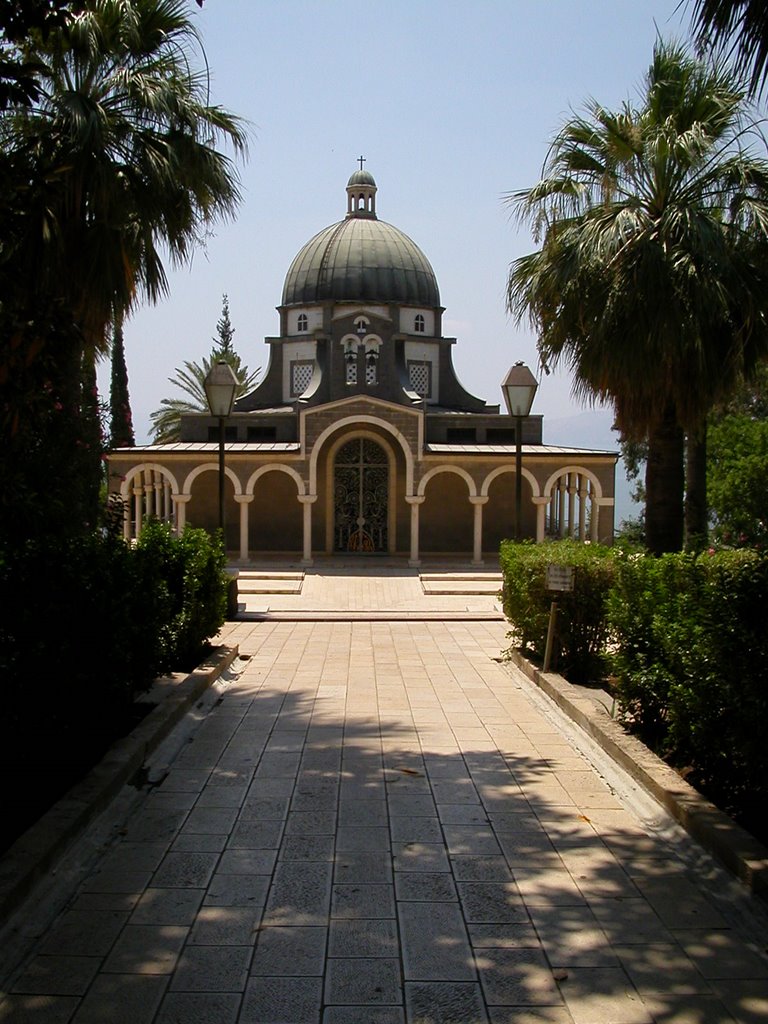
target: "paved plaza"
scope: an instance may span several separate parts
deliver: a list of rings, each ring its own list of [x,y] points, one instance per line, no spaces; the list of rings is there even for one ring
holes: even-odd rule
[[[414,569],[328,565],[309,571],[282,594],[274,572],[243,599],[244,621],[228,623],[219,639],[239,645],[239,659],[153,758],[140,794],[123,798],[124,818],[114,817],[83,863],[54,920],[44,926],[8,979],[0,1007],[1,1024],[660,1024],[764,1024],[768,1017],[768,930],[764,908],[718,871],[707,857],[600,765],[521,672],[498,661],[507,639],[490,579],[423,580]]]

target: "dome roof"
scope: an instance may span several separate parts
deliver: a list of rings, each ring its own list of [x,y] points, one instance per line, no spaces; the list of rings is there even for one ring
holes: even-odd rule
[[[399,229],[377,218],[372,203],[377,188],[370,172],[358,170],[351,177],[347,186],[349,205],[346,219],[324,228],[304,245],[292,262],[285,279],[281,304],[285,306],[310,304],[325,301],[363,301],[437,307],[441,304],[435,273],[421,249]],[[365,205],[357,206],[354,190],[364,186],[367,194]]]
[[[358,169],[351,175],[347,184],[347,187],[353,186],[366,185],[375,186],[375,181],[371,173],[365,170]]]

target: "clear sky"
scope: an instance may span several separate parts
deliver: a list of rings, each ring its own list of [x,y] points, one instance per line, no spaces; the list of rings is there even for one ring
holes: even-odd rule
[[[614,107],[633,94],[649,64],[655,37],[686,39],[690,14],[674,0],[208,0],[202,11],[189,0],[211,70],[211,100],[245,118],[251,126],[249,159],[240,166],[243,202],[235,222],[218,225],[191,265],[170,273],[170,297],[156,307],[142,307],[125,326],[126,354],[137,444],[149,441],[149,416],[164,397],[179,396],[167,380],[185,360],[199,361],[210,352],[224,292],[229,296],[235,347],[249,367],[266,367],[268,352],[262,338],[278,333],[277,313],[284,278],[293,257],[313,234],[346,215],[346,183],[362,153],[378,185],[377,216],[403,230],[423,249],[437,274],[444,311],[444,334],[458,338],[453,355],[459,378],[468,390],[493,403],[501,402],[499,383],[512,363],[523,358],[538,375],[535,339],[528,325],[517,328],[505,312],[505,285],[510,261],[534,247],[529,231],[510,220],[503,195],[538,181],[548,143],[561,121],[589,97]],[[545,415],[544,440],[564,443],[547,432],[547,425],[584,411],[572,399],[567,375],[544,377],[533,410]],[[568,444],[594,445],[588,417],[580,416]],[[108,393],[108,366],[99,372],[104,398]],[[610,422],[606,412],[594,422]]]

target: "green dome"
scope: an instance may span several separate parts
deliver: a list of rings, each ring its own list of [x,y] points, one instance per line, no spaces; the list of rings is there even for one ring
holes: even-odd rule
[[[346,187],[353,187],[361,185],[376,186],[375,181],[371,173],[365,170],[359,169],[354,172],[350,177]]]
[[[408,236],[392,225],[377,219],[374,210],[350,208],[346,219],[323,229],[304,245],[292,262],[285,279],[281,305],[286,306],[312,304],[325,301],[360,301],[440,307],[440,297],[435,273],[423,252]],[[350,178],[347,190],[363,185],[376,189],[374,180],[370,172],[358,170]]]

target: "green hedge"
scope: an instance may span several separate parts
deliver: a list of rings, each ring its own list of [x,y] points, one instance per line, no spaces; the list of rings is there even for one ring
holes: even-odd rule
[[[765,623],[768,604],[768,557],[744,550],[627,560],[620,567],[610,603],[610,620],[617,648],[614,661],[619,704],[628,725],[686,775],[714,801],[757,831],[765,831],[764,810],[768,803],[768,744],[764,741],[768,712],[768,630]]]
[[[557,669],[574,683],[600,683],[606,672],[607,623],[606,602],[614,577],[615,550],[611,548],[565,540],[546,544],[502,542],[500,559],[503,576],[503,595],[504,611],[512,626],[511,637],[516,645],[540,659],[544,657],[553,594],[546,589],[546,569],[549,564],[574,567],[574,590],[558,595],[557,639]]]
[[[149,635],[153,621],[159,625],[155,639],[159,671],[190,670],[201,660],[207,640],[216,633],[226,619],[228,579],[225,573],[226,559],[220,538],[213,539],[204,529],[187,527],[179,537],[165,524],[151,520],[143,528],[136,546],[136,554],[144,604],[143,613]]]
[[[544,654],[551,596],[545,589],[546,566],[552,564],[575,566],[575,591],[559,598],[560,661],[555,667],[573,683],[598,683],[610,673],[621,717],[627,727],[677,768],[706,795],[757,834],[767,840],[764,808],[768,805],[768,745],[763,737],[768,719],[768,556],[749,550],[667,555],[659,559],[640,553],[563,541],[541,545],[504,543],[501,549],[504,609],[512,627],[513,643],[541,660]]]
[[[2,714],[0,718],[0,764],[17,779],[14,801],[0,821],[0,849],[100,758],[116,737],[124,733],[136,722],[135,696],[166,670],[189,670],[205,655],[206,643],[224,622],[228,581],[224,573],[224,556],[220,541],[199,530],[188,529],[178,538],[163,524],[147,522],[140,543],[133,548],[108,529],[79,537],[42,537],[22,544],[0,543],[0,678],[2,682]]]

